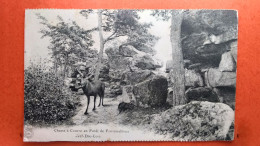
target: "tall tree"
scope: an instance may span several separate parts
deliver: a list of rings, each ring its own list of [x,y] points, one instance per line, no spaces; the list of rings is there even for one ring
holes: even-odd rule
[[[90,33],[90,32],[94,30],[84,30],[83,28],[79,27],[75,21],[70,22],[72,23],[67,23],[59,16],[56,18],[60,21],[56,24],[53,24],[46,19],[46,18],[39,14],[36,14],[40,20],[41,21],[40,23],[44,26],[41,30],[40,33],[42,33],[42,38],[47,37],[51,38],[50,39],[50,44],[47,48],[51,50],[51,54],[54,61],[54,67],[57,74],[57,72],[58,68],[62,68],[62,76],[65,78],[69,66],[71,66],[81,59],[85,60],[89,57],[94,57],[92,56],[96,53],[94,51],[90,49],[94,42]],[[84,57],[86,58],[81,58]]]
[[[185,72],[184,67],[183,54],[181,44],[181,26],[183,19],[183,11],[177,10],[172,10],[171,13],[171,39],[173,59],[173,68],[172,72],[173,80],[173,97],[175,100],[175,105],[185,104],[187,101],[186,102],[185,91]]]
[[[128,44],[130,44],[136,47],[140,47],[145,45],[143,44],[148,44],[149,41],[150,43],[159,38],[157,38],[149,33],[148,30],[151,26],[151,24],[143,23],[145,24],[142,24],[137,21],[141,18],[138,15],[138,11],[134,10],[99,10],[97,11],[98,21],[98,26],[100,42],[100,46],[98,62],[96,68],[95,75],[95,79],[97,80],[99,76],[100,68],[102,61],[104,48],[108,42],[123,36],[127,37]],[[83,10],[80,12],[83,16],[87,16],[88,14],[94,12],[91,10]],[[104,34],[106,34],[107,38],[104,38]]]
[[[158,18],[162,18],[162,20],[167,21],[171,18],[171,26],[170,35],[172,50],[172,58],[173,64],[171,77],[173,84],[173,105],[179,105],[187,103],[187,101],[185,95],[185,72],[184,67],[183,54],[181,44],[181,25],[183,20],[184,10],[157,10],[153,11],[152,15],[157,17]]]
[[[99,32],[100,44],[100,48],[98,56],[98,60],[97,65],[95,72],[95,80],[98,80],[99,76],[100,69],[103,56],[105,42],[104,41],[103,33],[102,22],[102,11],[100,10],[98,10],[98,26]]]

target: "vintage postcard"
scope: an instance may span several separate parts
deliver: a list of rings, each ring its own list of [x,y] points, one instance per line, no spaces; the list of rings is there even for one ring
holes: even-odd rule
[[[28,142],[69,141],[199,141],[234,140],[234,124],[236,81],[238,14],[236,10],[167,10],[159,9],[141,10],[119,9],[31,9],[25,11],[25,57],[24,80],[24,141]]]

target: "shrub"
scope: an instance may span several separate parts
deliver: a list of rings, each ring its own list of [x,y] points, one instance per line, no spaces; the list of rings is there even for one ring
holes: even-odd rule
[[[29,67],[25,69],[24,96],[24,118],[25,122],[32,124],[54,124],[61,123],[73,116],[76,108],[76,105],[80,102],[76,95],[69,91],[69,88],[64,85],[63,77],[57,77],[54,72],[42,63],[36,64],[31,63]]]

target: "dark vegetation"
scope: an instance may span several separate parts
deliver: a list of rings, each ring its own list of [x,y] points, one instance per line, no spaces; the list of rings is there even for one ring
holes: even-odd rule
[[[70,92],[66,86],[64,86],[64,82],[61,77],[56,77],[54,72],[49,71],[45,65],[39,64],[31,64],[25,71],[24,95],[24,114],[25,112],[24,119],[26,123],[33,124],[54,124],[52,123],[59,124],[68,119],[75,114],[74,112],[77,106],[80,103],[78,98],[75,93]]]

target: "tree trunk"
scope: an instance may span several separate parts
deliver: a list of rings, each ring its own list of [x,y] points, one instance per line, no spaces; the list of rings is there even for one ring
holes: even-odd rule
[[[104,41],[103,34],[102,29],[103,31],[102,26],[102,17],[101,10],[98,10],[98,24],[99,32],[100,44],[100,48],[98,56],[98,60],[95,72],[95,80],[98,80],[99,77],[101,64],[103,56],[104,46]]]
[[[183,54],[181,46],[181,26],[183,18],[183,11],[179,10],[172,10],[171,15],[171,38],[173,66],[172,73],[171,73],[173,85],[173,105],[181,105],[186,103],[187,101],[185,95],[185,72],[184,67]]]

